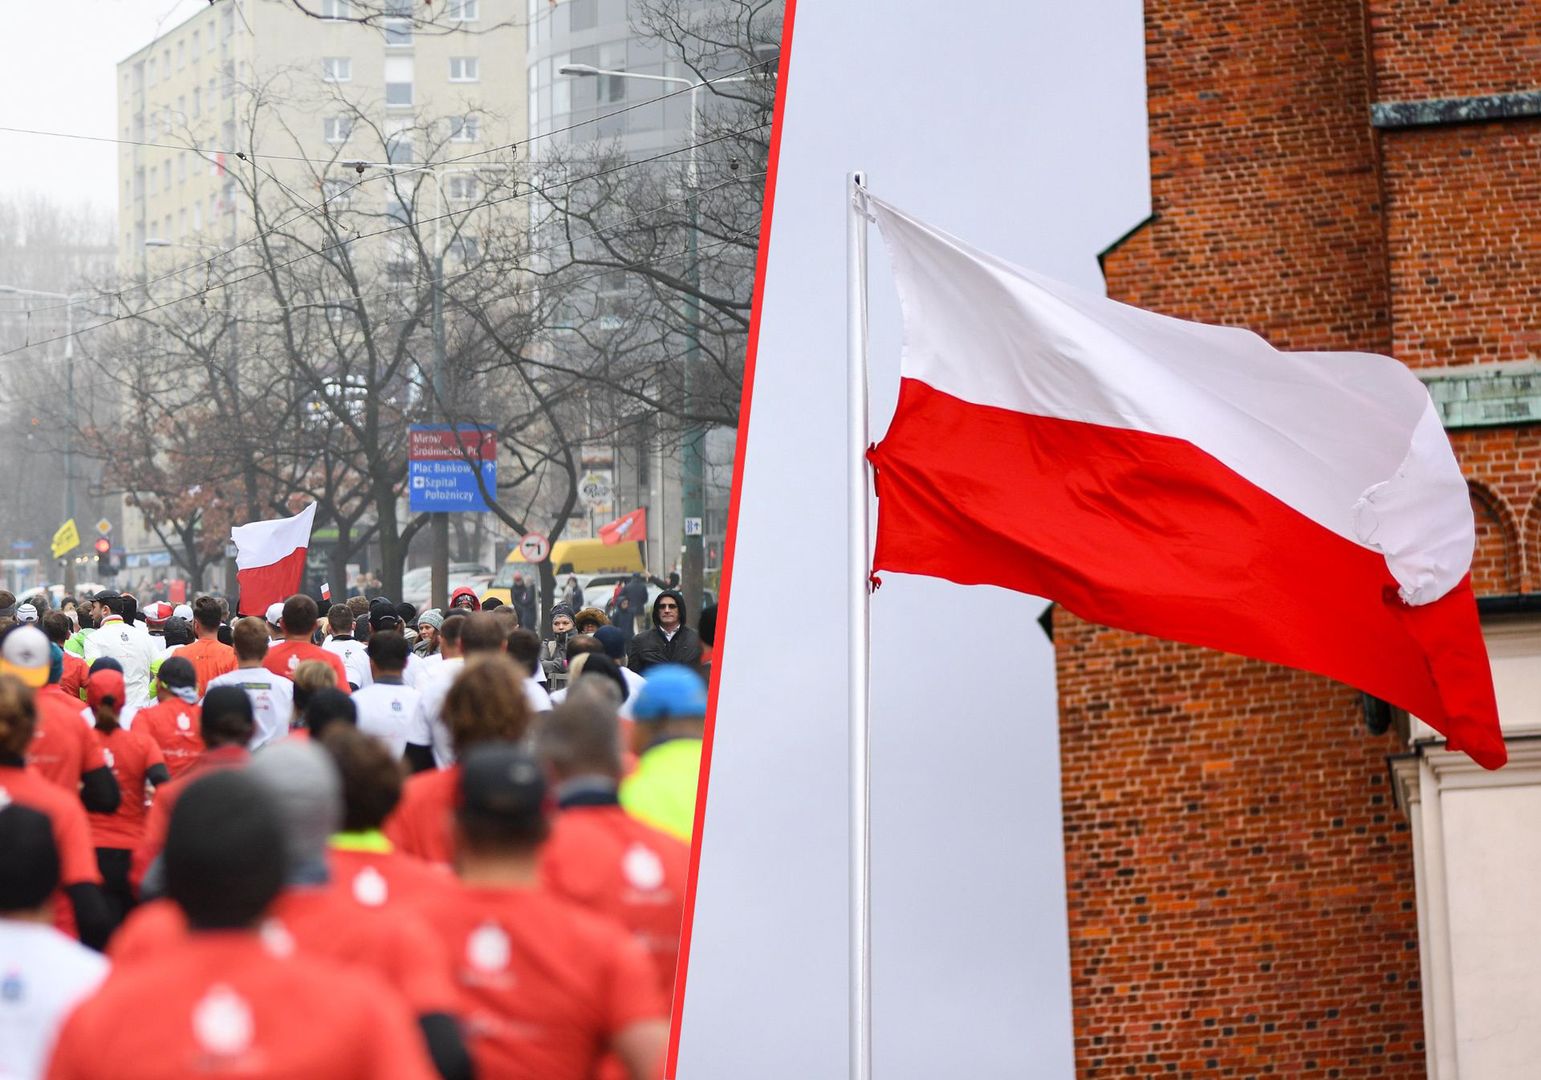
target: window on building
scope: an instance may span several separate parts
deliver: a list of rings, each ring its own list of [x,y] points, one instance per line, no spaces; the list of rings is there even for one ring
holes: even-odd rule
[[[177,236],[180,238],[186,238],[188,231],[188,210],[184,208],[178,211],[178,229]]]
[[[477,198],[479,185],[477,179],[474,175],[463,173],[449,175],[447,183],[447,195],[451,200],[468,201]]]
[[[194,202],[191,206],[191,221],[192,229],[195,234],[202,231],[202,207],[201,203]]]
[[[412,56],[387,56],[384,64],[385,101],[388,106],[409,106],[413,104],[413,88],[414,68]]]
[[[186,41],[178,41],[176,48],[177,69],[180,70],[185,66],[186,60]]]
[[[201,87],[194,87],[192,98],[193,110],[192,114],[195,118],[201,116],[202,108],[202,96]]]
[[[386,140],[387,158],[389,162],[395,164],[410,163],[413,159],[413,142],[409,132],[399,132],[388,136]]]
[[[322,0],[321,9],[322,17],[328,19],[345,19],[351,17],[351,7],[350,0]]]
[[[177,183],[180,185],[186,183],[187,168],[186,170],[187,160],[186,155],[179,155],[177,159],[176,174],[177,172]]]
[[[147,61],[145,66],[146,72],[146,80],[148,84],[153,85],[156,81],[156,60],[152,57]]]
[[[163,186],[165,190],[169,192],[172,186],[172,165],[170,159],[163,161]]]
[[[479,20],[479,0],[448,0],[446,10],[449,20],[453,22],[473,22]]]
[[[340,179],[328,179],[323,182],[323,197],[328,206],[334,209],[341,209],[350,205],[354,183],[348,180]]]
[[[351,135],[353,126],[353,118],[348,116],[325,117],[324,124],[324,133],[325,141],[330,144],[340,144],[346,142]]]
[[[344,82],[351,81],[351,58],[343,57],[328,57],[323,59],[323,80],[329,82]]]
[[[215,52],[217,45],[216,36],[211,28],[209,33],[206,39],[206,43],[205,47],[207,52]]]
[[[480,139],[480,128],[479,117],[472,115],[462,117],[452,118],[451,123],[451,140],[458,142],[473,142]]]
[[[452,57],[449,62],[450,66],[450,82],[476,82],[479,78],[479,62],[477,57]]]
[[[158,171],[152,168],[146,172],[147,188],[147,194],[154,195],[158,193]]]
[[[478,239],[474,236],[462,234],[451,241],[448,252],[449,256],[453,259],[465,263],[475,262],[479,256],[479,246]]]
[[[569,20],[569,31],[576,32],[593,29],[598,25],[598,7],[597,0],[570,0],[567,5]]]
[[[163,73],[166,77],[170,77],[172,70],[171,50],[169,46],[163,49],[161,60]]]
[[[406,205],[393,196],[387,201],[385,213],[388,219],[397,224],[408,224],[411,219],[409,211]]]

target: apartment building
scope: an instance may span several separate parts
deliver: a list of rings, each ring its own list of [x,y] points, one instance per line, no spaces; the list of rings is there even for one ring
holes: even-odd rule
[[[359,179],[352,162],[401,163],[458,158],[485,160],[526,135],[524,32],[514,0],[448,0],[429,9],[411,0],[396,0],[398,15],[383,18],[376,0],[307,0],[315,18],[286,0],[219,0],[132,53],[118,65],[119,123],[119,262],[126,274],[147,273],[188,259],[192,249],[224,247],[250,233],[252,216],[241,204],[237,170],[258,170],[306,199],[338,194]],[[471,198],[476,181],[439,169],[443,198]],[[355,188],[351,197],[386,199],[382,184]]]

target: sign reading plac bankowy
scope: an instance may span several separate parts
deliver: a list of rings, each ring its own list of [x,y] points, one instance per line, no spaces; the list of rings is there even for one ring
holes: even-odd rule
[[[488,493],[496,492],[496,437],[494,432],[472,425],[412,425],[408,432],[409,502],[411,512],[484,512],[489,509],[477,481],[478,469]]]

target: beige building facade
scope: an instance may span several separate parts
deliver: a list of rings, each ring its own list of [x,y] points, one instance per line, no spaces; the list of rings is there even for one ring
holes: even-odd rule
[[[243,179],[269,183],[292,201],[340,197],[386,201],[389,183],[360,184],[354,161],[371,163],[364,176],[379,176],[379,165],[463,159],[465,168],[447,165],[432,170],[444,188],[428,196],[467,201],[477,194],[475,170],[515,159],[506,148],[526,138],[524,28],[515,17],[516,0],[448,0],[431,8],[401,0],[402,17],[356,21],[369,13],[348,0],[313,0],[309,6],[331,18],[311,18],[287,0],[230,0],[204,9],[130,55],[118,65],[119,163],[118,261],[128,275],[155,273],[197,256],[185,249],[221,249],[250,235],[255,217],[243,200]]]

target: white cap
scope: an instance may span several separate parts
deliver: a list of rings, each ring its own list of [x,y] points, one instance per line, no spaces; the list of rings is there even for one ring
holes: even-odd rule
[[[28,623],[38,621],[38,613],[36,607],[31,603],[22,603],[16,609],[15,619],[19,623]]]
[[[267,623],[274,626],[281,625],[282,612],[284,604],[280,602],[276,602],[270,606],[267,610],[265,618]]]
[[[190,622],[194,619],[194,615],[192,607],[184,603],[176,605],[171,617],[184,619]]]

